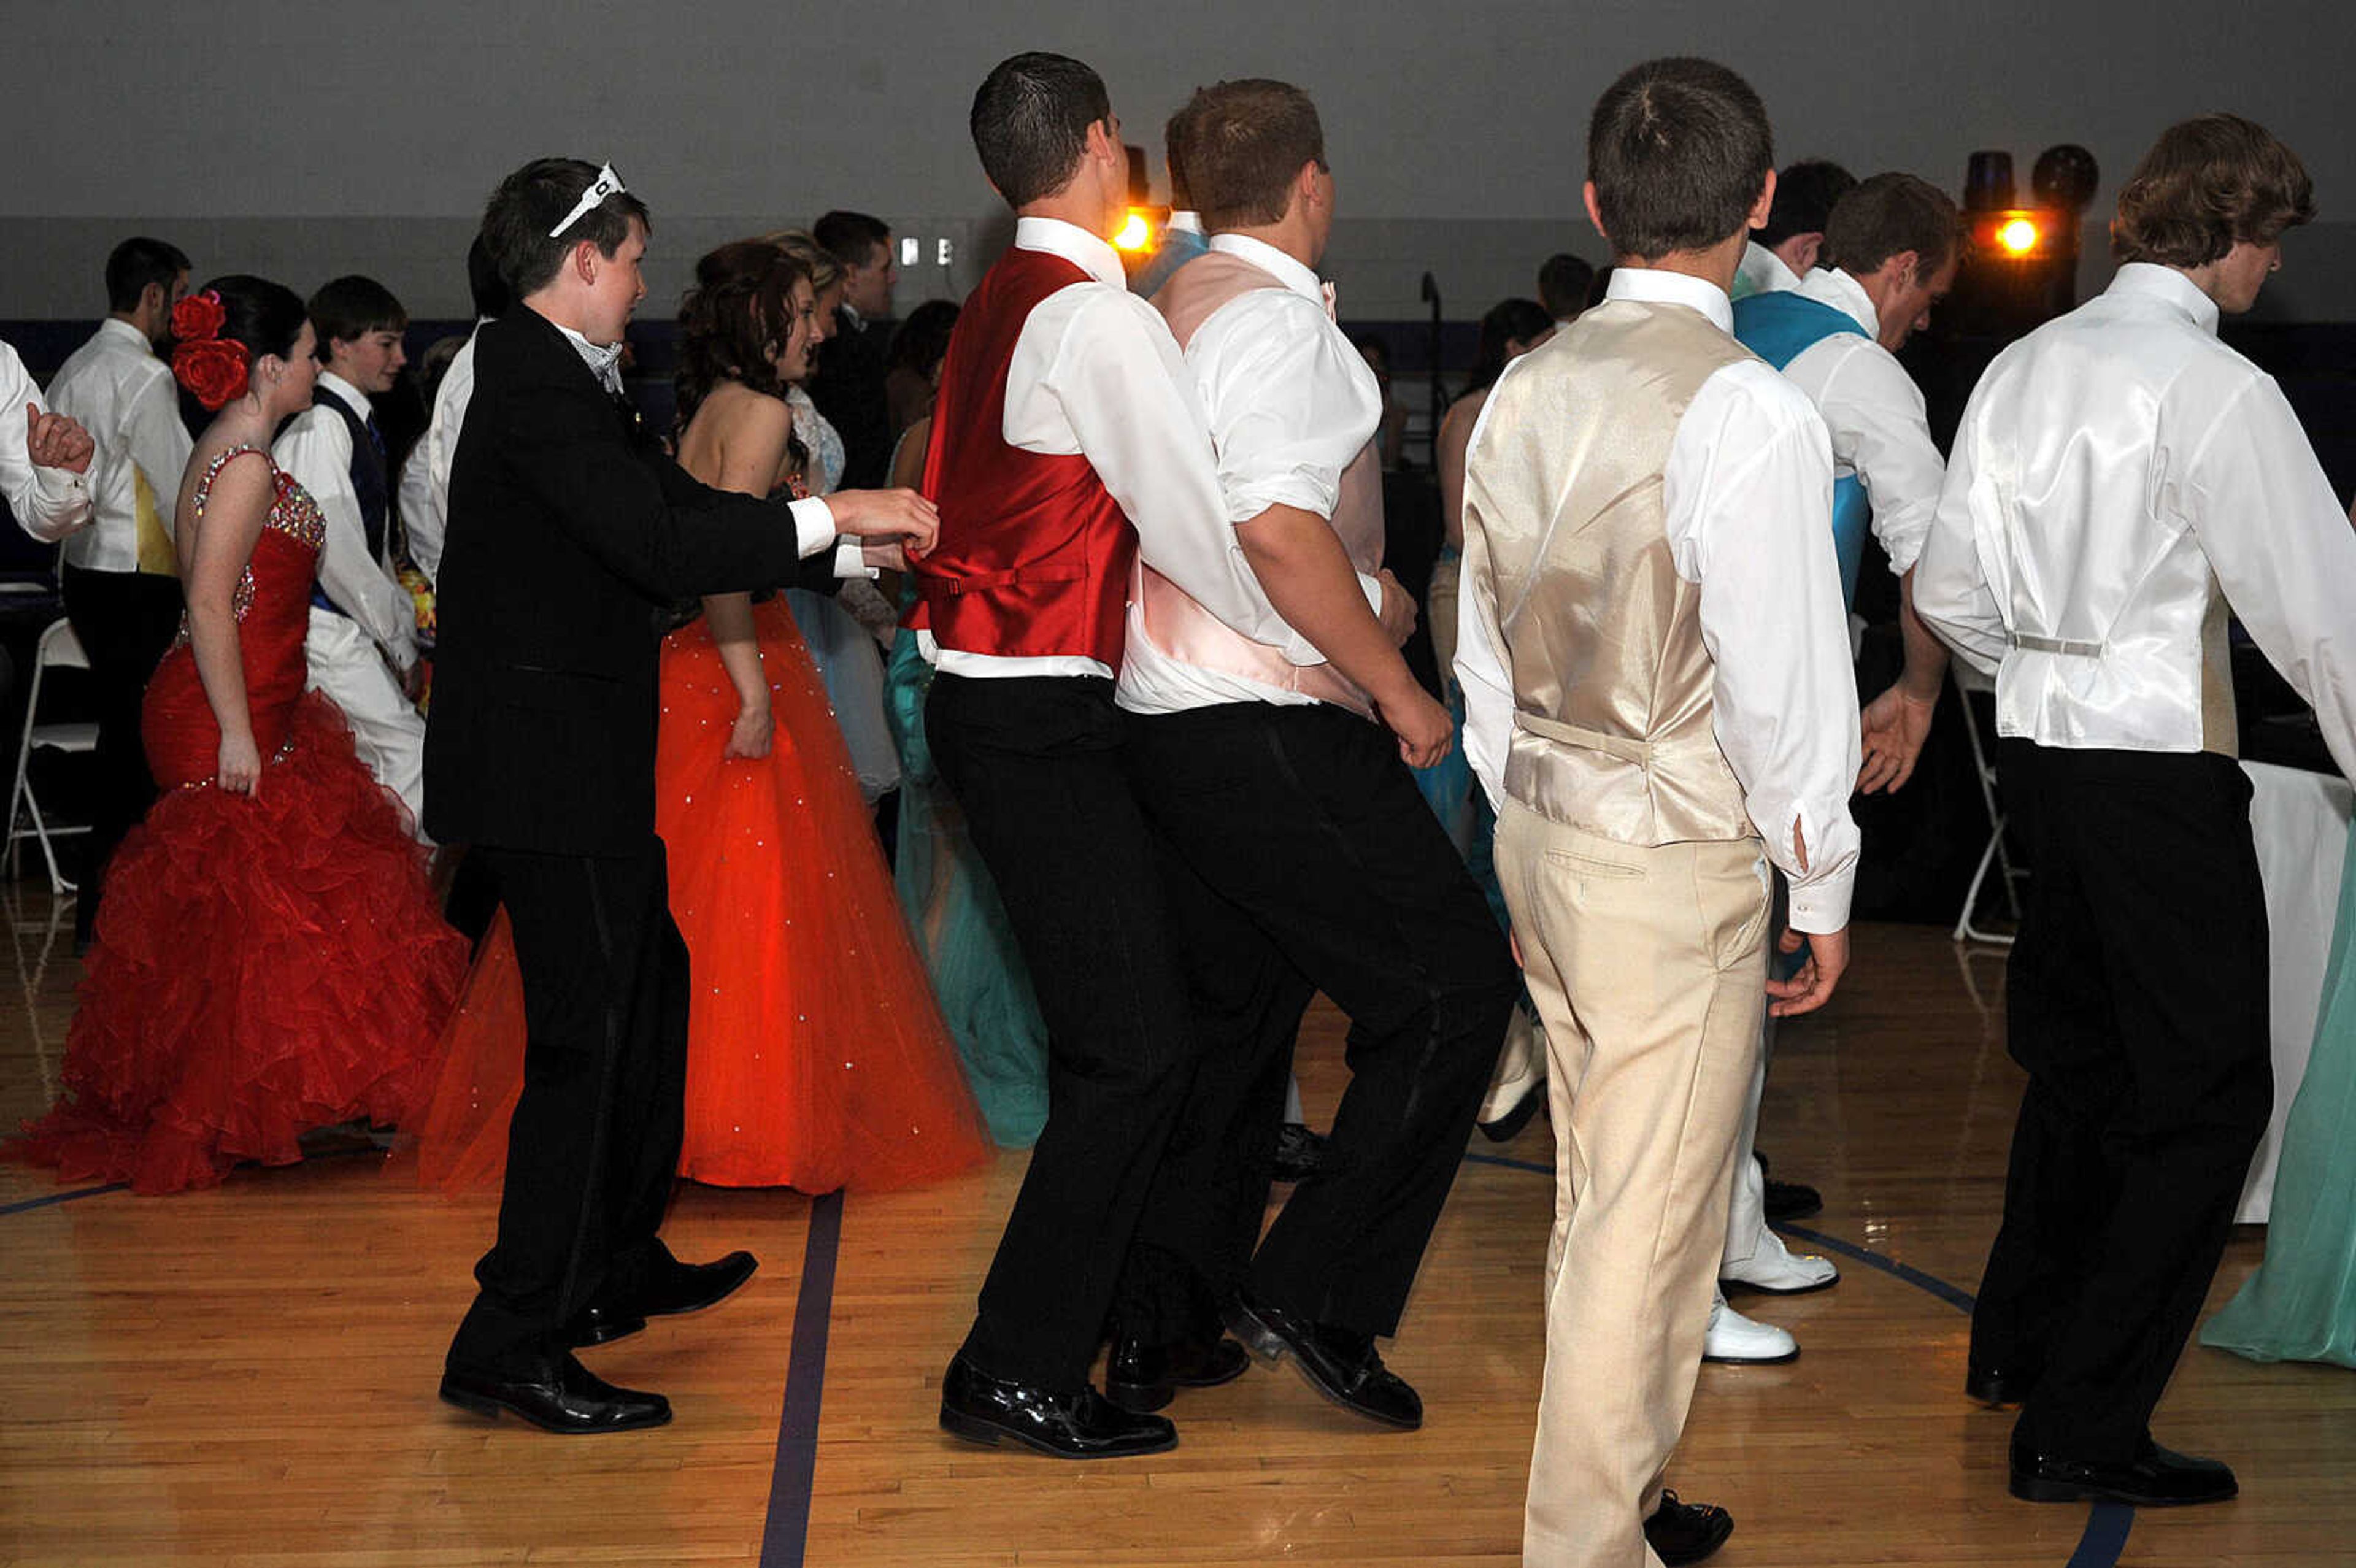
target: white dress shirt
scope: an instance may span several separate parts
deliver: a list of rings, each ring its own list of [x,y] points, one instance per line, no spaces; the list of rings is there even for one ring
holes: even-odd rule
[[[1787,363],[1783,373],[1810,397],[1829,430],[1837,477],[1853,475],[1861,482],[1871,502],[1871,527],[1889,559],[1892,572],[1901,576],[1916,563],[1936,512],[1945,468],[1929,432],[1924,397],[1897,358],[1878,342],[1879,318],[1874,302],[1854,277],[1840,269],[1815,269],[1797,284],[1796,293],[1842,312],[1858,324],[1866,336],[1834,332],[1807,347]]]
[[[798,554],[805,560],[830,548],[835,548],[834,569],[837,576],[850,576],[865,571],[858,537],[838,537],[830,509],[823,499],[814,496],[792,501],[789,509],[796,524]],[[623,344],[595,345],[573,327],[552,323],[578,352],[610,396],[620,398],[626,395],[619,367]]]
[[[2100,296],[2004,349],[1974,389],[1954,443],[1940,508],[1915,581],[1916,610],[1968,661],[1997,675],[1998,732],[2047,746],[2190,752],[2203,749],[2203,627],[2220,592],[2267,658],[2313,708],[2341,772],[2356,776],[2356,535],[2277,383],[2215,337],[2218,306],[2178,270],[2130,262]]]
[[[426,432],[404,464],[398,492],[400,511],[412,560],[430,580],[438,579],[438,568],[446,536],[449,475],[474,384],[475,337],[472,333],[449,363],[437,387]]]
[[[1744,255],[1740,262],[1730,298],[1739,299],[1760,293],[1791,291],[1799,287],[1802,280],[1773,251],[1755,240],[1747,240]]]
[[[1017,339],[1006,378],[1002,439],[1018,449],[1047,454],[1083,455],[1139,533],[1141,557],[1226,624],[1248,636],[1277,646],[1295,664],[1323,663],[1322,656],[1289,627],[1269,604],[1233,537],[1205,414],[1184,360],[1164,321],[1148,302],[1130,293],[1119,255],[1103,239],[1061,220],[1024,216],[1017,222],[1015,247],[1061,256],[1088,274],[1048,296],[1032,310]],[[1004,656],[942,647],[928,631],[920,635],[920,650],[941,670],[964,677],[1113,676],[1106,664],[1085,656]]]
[[[48,467],[37,467],[31,463],[27,444],[27,405],[48,411],[40,394],[12,346],[0,341],[0,492],[20,526],[36,539],[55,543],[84,527],[91,517],[92,488],[85,475]],[[94,452],[89,468],[90,480],[104,481],[102,454]]]
[[[318,563],[318,585],[401,670],[408,670],[416,661],[414,600],[395,577],[388,558],[370,556],[359,499],[351,476],[353,448],[348,425],[331,409],[316,405],[334,397],[365,422],[371,415],[367,395],[331,370],[322,369],[316,376],[313,407],[296,415],[273,445],[273,461],[295,478],[317,503],[327,525]],[[392,535],[389,526],[385,533],[388,556]]]
[[[1791,880],[1791,925],[1803,932],[1832,933],[1847,926],[1860,837],[1847,805],[1860,763],[1859,717],[1829,518],[1833,461],[1824,423],[1803,393],[1755,357],[1726,365],[1703,382],[1678,423],[1664,473],[1665,529],[1677,574],[1698,586],[1700,630],[1714,664],[1713,730],[1770,857]],[[1514,724],[1515,697],[1486,583],[1465,581],[1455,671],[1466,692],[1466,753],[1492,802],[1502,805],[1504,770]],[[1658,269],[1622,267],[1612,273],[1606,297],[1682,304],[1731,333],[1730,297],[1708,282]],[[1808,849],[1804,871],[1793,848],[1795,827]]]
[[[48,407],[79,421],[94,439],[104,471],[92,494],[93,525],[68,538],[62,554],[67,565],[91,571],[130,572],[138,570],[137,481],[144,475],[161,528],[171,538],[179,489],[193,443],[179,415],[176,384],[169,367],[157,357],[145,335],[128,322],[111,316],[62,365],[48,387]]]
[[[1338,501],[1342,474],[1373,438],[1383,416],[1379,386],[1364,357],[1328,315],[1323,283],[1313,271],[1285,252],[1246,235],[1219,234],[1208,245],[1258,267],[1283,287],[1255,289],[1226,303],[1201,324],[1183,348],[1209,425],[1227,519],[1240,525],[1281,504],[1330,519]],[[1301,706],[1316,700],[1307,694],[1191,665],[1154,646],[1144,635],[1141,606],[1132,603],[1116,699],[1124,709],[1153,715],[1244,700]],[[1358,574],[1371,608],[1379,614],[1383,591],[1378,579]]]

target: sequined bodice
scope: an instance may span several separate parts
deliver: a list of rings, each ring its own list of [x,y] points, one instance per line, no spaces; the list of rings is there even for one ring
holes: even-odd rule
[[[311,613],[310,595],[327,526],[316,502],[290,475],[272,464],[273,500],[231,596],[249,721],[261,754],[271,758],[284,741],[306,677],[304,647]],[[143,710],[143,734],[153,774],[166,787],[205,783],[214,777],[220,732],[195,667],[185,614],[180,637],[151,679]],[[220,453],[206,464],[192,497],[193,518],[203,518],[218,475],[231,461],[252,453],[268,463],[269,454],[258,446],[241,444]]]
[[[242,624],[252,611],[259,590],[254,562],[262,560],[268,577],[291,576],[297,563],[291,560],[277,571],[272,555],[300,556],[301,591],[299,597],[306,604],[316,556],[325,539],[326,519],[314,497],[286,471],[278,467],[264,449],[242,443],[219,453],[206,466],[192,497],[193,517],[203,518],[218,475],[231,460],[247,453],[258,455],[272,466],[274,498],[264,522],[263,535],[244,567],[231,603],[236,620]],[[265,541],[273,532],[294,543],[295,550],[265,550]],[[188,635],[184,614],[182,638]]]

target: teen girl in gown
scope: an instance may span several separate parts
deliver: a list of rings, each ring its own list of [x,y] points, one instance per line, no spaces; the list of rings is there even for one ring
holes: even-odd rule
[[[124,1181],[146,1194],[216,1185],[239,1160],[293,1163],[305,1129],[361,1117],[384,1125],[406,1119],[433,1084],[434,1050],[464,973],[466,944],[439,919],[427,887],[427,860],[398,804],[359,763],[345,719],[325,697],[305,691],[304,642],[324,521],[314,501],[267,453],[277,423],[311,401],[313,332],[292,291],[253,277],[225,276],[174,310],[176,375],[217,417],[195,447],[177,504],[176,543],[187,603],[181,638],[161,663],[145,696],[142,740],[163,795],[110,863],[102,913],[68,1042],[64,1097],[10,1152],[73,1178]]]
[[[656,827],[668,849],[671,910],[690,950],[691,982],[682,1175],[718,1186],[791,1186],[808,1193],[902,1186],[969,1168],[987,1157],[990,1145],[905,924],[841,733],[829,716],[825,688],[782,602],[732,593],[705,599],[703,615],[671,635],[663,649]],[[679,380],[681,464],[705,483],[755,494],[779,489],[797,467],[783,388],[817,341],[808,275],[773,245],[746,240],[705,256],[682,311]],[[503,921],[495,927],[469,987],[419,1150],[423,1177],[443,1187],[488,1186],[503,1168],[504,1131],[519,1083],[524,1028],[513,953]]]
[[[1001,1146],[1028,1147],[1043,1131],[1047,1111],[1046,1028],[997,889],[966,828],[963,814],[933,763],[923,718],[934,668],[921,655],[915,632],[903,626],[897,635],[887,672],[888,710],[904,772],[894,871],[900,900],[991,1136]],[[891,485],[921,488],[930,414],[910,425],[894,451]],[[913,603],[913,581],[905,596]]]

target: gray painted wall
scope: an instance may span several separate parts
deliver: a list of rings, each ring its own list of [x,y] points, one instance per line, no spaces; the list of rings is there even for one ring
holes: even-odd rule
[[[463,251],[488,187],[523,158],[552,151],[610,158],[656,210],[649,310],[668,309],[695,253],[720,240],[841,205],[874,211],[926,245],[900,304],[969,287],[1001,226],[963,130],[970,90],[995,59],[1016,48],[1056,47],[1105,72],[1130,139],[1157,153],[1160,123],[1194,84],[1237,74],[1280,75],[1317,94],[1340,180],[1344,215],[1330,263],[1353,316],[1414,317],[1419,273],[1438,272],[1453,318],[1471,317],[1501,294],[1531,292],[1537,261],[1563,246],[1601,259],[1577,207],[1585,112],[1613,73],[1650,54],[1708,52],[1746,71],[1775,114],[1780,156],[1836,156],[1858,172],[1908,166],[1954,188],[1974,147],[2011,148],[2023,178],[2040,147],[2066,138],[2089,144],[2105,170],[2092,250],[2119,181],[2160,124],[2211,107],[2250,112],[2301,149],[2329,220],[2349,210],[2356,177],[2344,62],[2356,53],[2356,11],[2341,0],[2149,0],[2064,7],[2018,0],[1935,9],[1808,0],[1776,9],[1694,0],[1478,1],[1458,5],[1201,0],[1182,9],[1130,3],[780,5],[746,0],[602,0],[521,6],[420,0],[401,4],[9,0],[0,85],[12,155],[0,188],[0,317],[80,317],[96,313],[100,261],[115,238],[143,229],[177,240],[205,271],[258,270],[305,289],[342,270],[379,274],[422,316],[464,315]],[[2356,223],[2337,220],[2297,235],[2267,314],[2309,319],[2356,319]],[[931,264],[945,237],[957,261]]]

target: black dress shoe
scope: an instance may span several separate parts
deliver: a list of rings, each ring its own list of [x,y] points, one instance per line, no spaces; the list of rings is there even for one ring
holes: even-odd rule
[[[1483,1136],[1492,1142],[1509,1142],[1519,1134],[1547,1102],[1547,1084],[1542,1075],[1538,1082],[1523,1095],[1504,1115],[1494,1121],[1475,1124]]]
[[[1171,1402],[1178,1387],[1214,1387],[1228,1382],[1242,1375],[1251,1362],[1247,1351],[1234,1340],[1222,1337],[1155,1345],[1134,1336],[1115,1339],[1108,1359],[1104,1397],[1123,1409],[1139,1414],[1160,1410]]]
[[[1271,1176],[1276,1182],[1295,1183],[1316,1172],[1324,1154],[1327,1139],[1301,1123],[1284,1123],[1279,1133]]]
[[[570,1435],[627,1431],[668,1424],[673,1415],[668,1401],[659,1394],[619,1388],[604,1381],[568,1353],[555,1358],[532,1376],[518,1378],[453,1366],[446,1368],[438,1391],[444,1402],[492,1419],[503,1409],[545,1430]]]
[[[1699,1563],[1714,1553],[1732,1533],[1734,1524],[1729,1512],[1716,1505],[1683,1503],[1675,1491],[1665,1489],[1658,1509],[1643,1522],[1646,1542],[1667,1568]]]
[[[1777,1224],[1798,1221],[1820,1213],[1824,1205],[1818,1189],[1804,1184],[1767,1180],[1764,1184],[1763,1203],[1764,1217],[1768,1222]]]
[[[953,1359],[944,1377],[939,1418],[941,1428],[960,1438],[993,1447],[1006,1438],[1054,1456],[1070,1459],[1115,1458],[1163,1452],[1176,1445],[1175,1429],[1166,1418],[1121,1411],[1085,1384],[1077,1392],[1062,1393],[992,1377],[978,1370],[961,1354]]]
[[[649,1317],[680,1315],[700,1311],[718,1304],[748,1281],[757,1270],[757,1259],[741,1249],[708,1264],[688,1264],[667,1259],[628,1296],[591,1301],[567,1327],[568,1339],[576,1349],[612,1343],[643,1329]]]
[[[2027,1398],[2037,1381],[2036,1374],[2023,1370],[1986,1367],[1976,1363],[1967,1365],[1965,1391],[1968,1398],[1992,1408],[2019,1404]]]
[[[1296,1371],[1319,1392],[1336,1404],[1378,1423],[1402,1430],[1417,1430],[1423,1421],[1421,1402],[1414,1388],[1386,1368],[1370,1336],[1332,1325],[1309,1321],[1258,1301],[1246,1293],[1237,1296],[1227,1311],[1228,1328],[1250,1353],[1272,1363],[1290,1352]]]
[[[2136,1459],[2125,1463],[2090,1462],[2037,1454],[2016,1439],[2010,1446],[2009,1491],[2015,1498],[2036,1502],[2109,1501],[2137,1507],[2187,1506],[2224,1501],[2237,1496],[2238,1485],[2233,1471],[2222,1462],[2178,1455],[2146,1439]]]

